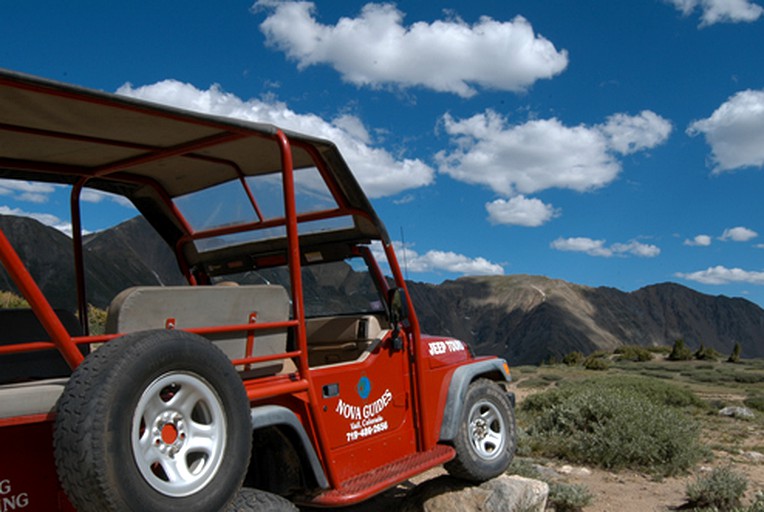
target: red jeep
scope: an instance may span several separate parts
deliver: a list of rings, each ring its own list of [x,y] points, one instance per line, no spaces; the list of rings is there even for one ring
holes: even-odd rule
[[[268,501],[247,499],[247,489],[261,489],[307,506],[340,506],[357,503],[439,464],[458,477],[479,482],[504,473],[515,452],[513,396],[504,389],[511,376],[503,359],[473,356],[462,340],[422,335],[389,236],[336,147],[329,142],[266,125],[202,115],[0,70],[0,185],[7,179],[54,184],[70,191],[73,267],[70,287],[76,311],[62,309],[41,291],[40,281],[0,229],[0,261],[30,309],[3,309],[0,319],[0,511],[214,511],[233,506],[242,511]],[[111,193],[130,202],[170,248],[187,283],[182,286],[131,286],[113,293],[103,333],[90,332],[88,254],[81,213],[84,194]],[[123,254],[125,268],[135,255]]]

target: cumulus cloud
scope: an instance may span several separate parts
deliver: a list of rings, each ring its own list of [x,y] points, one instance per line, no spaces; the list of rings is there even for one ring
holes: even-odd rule
[[[553,241],[550,245],[552,248],[560,251],[577,252],[582,252],[592,256],[602,257],[623,256],[631,255],[640,257],[651,258],[660,255],[660,248],[654,245],[641,243],[633,240],[626,243],[617,243],[607,246],[605,240],[596,240],[585,237],[572,237],[570,238],[559,238]]]
[[[692,239],[687,239],[684,241],[684,245],[691,246],[696,246],[701,247],[710,246],[712,242],[711,236],[707,235],[701,234],[696,236]]]
[[[746,167],[764,167],[764,90],[746,90],[737,93],[716,109],[710,117],[691,123],[686,132],[691,136],[703,134],[707,143],[711,146],[714,172],[718,173]]]
[[[722,266],[714,266],[707,269],[690,273],[674,273],[675,277],[710,285],[723,285],[737,283],[743,283],[759,285],[764,285],[764,272],[758,271],[749,271],[738,268],[729,268]]]
[[[216,84],[205,90],[200,90],[192,85],[174,80],[167,80],[137,88],[125,83],[116,93],[206,113],[264,123],[270,123],[283,128],[330,140],[337,145],[368,196],[374,198],[393,195],[406,190],[431,184],[434,180],[434,170],[418,159],[397,158],[387,151],[370,145],[370,135],[359,118],[348,115],[342,115],[332,122],[312,114],[300,114],[290,110],[284,102],[253,99],[245,101],[232,94],[223,91]]]
[[[31,218],[47,226],[52,227],[62,232],[71,237],[72,235],[72,226],[70,222],[65,221],[54,215],[48,213],[28,212],[18,208],[12,208],[4,205],[0,207],[0,215],[8,215]],[[83,231],[83,233],[87,233],[87,231]]]
[[[115,203],[125,207],[133,208],[134,206],[129,200],[122,196],[94,189],[84,188],[81,193],[80,196],[81,201],[94,204],[99,204],[105,201],[107,201]]]
[[[670,123],[653,113],[646,111],[633,118],[624,114],[613,115],[606,124],[595,126],[566,126],[557,119],[533,120],[517,125],[510,125],[506,118],[491,110],[458,121],[446,113],[441,122],[455,147],[451,152],[441,151],[436,156],[440,171],[460,181],[488,186],[497,193],[509,196],[534,193],[551,188],[559,188],[586,191],[602,187],[614,181],[622,166],[613,153],[628,153],[657,146],[666,140],[670,131]]]
[[[498,199],[486,204],[485,207],[489,214],[489,221],[494,224],[516,225],[530,227],[537,227],[544,224],[553,218],[559,215],[559,211],[550,205],[545,204],[541,200],[534,198],[527,198],[522,195],[518,195],[507,200],[503,199]]]
[[[322,64],[330,65],[347,81],[356,85],[376,87],[390,85],[405,88],[415,86],[470,97],[477,93],[476,87],[513,91],[523,91],[539,79],[550,78],[562,72],[569,64],[566,50],[558,51],[550,41],[534,33],[533,27],[525,18],[518,16],[511,21],[499,21],[483,15],[475,24],[469,24],[457,18],[404,25],[404,14],[391,3],[368,3],[355,18],[343,17],[334,25],[321,24],[315,19],[316,3],[304,1],[260,0],[253,5],[254,12],[264,10],[270,13],[260,26],[268,43],[296,61],[299,68]]]
[[[20,180],[3,180],[0,184],[0,195],[10,197],[16,200],[30,202],[39,204],[47,202],[49,197],[55,190],[56,186],[52,184],[36,182],[31,182]]]
[[[405,265],[408,272],[422,273],[427,272],[447,272],[464,275],[504,275],[504,269],[500,264],[494,263],[482,257],[473,258],[449,251],[431,250],[421,254],[412,249],[411,245],[395,241],[394,244],[398,260],[401,265]],[[385,261],[383,249],[379,243],[373,243],[372,250],[377,261]]]
[[[762,7],[749,0],[667,0],[685,15],[689,15],[697,10],[701,10],[701,21],[700,26],[703,27],[719,23],[753,22],[759,19],[764,11]]]
[[[725,230],[720,238],[723,241],[746,242],[758,236],[758,233],[748,228],[747,228],[741,226],[739,227],[730,228]]]
[[[651,111],[644,111],[637,115],[615,114],[602,124],[593,126],[566,126],[556,118],[531,120],[521,124],[512,125],[505,117],[490,109],[466,119],[455,119],[449,113],[443,116],[441,123],[445,132],[451,138],[452,150],[438,152],[435,158],[441,172],[466,183],[483,185],[507,199],[492,203],[487,208],[492,222],[503,223],[502,219],[517,220],[517,213],[531,211],[532,218],[542,222],[519,224],[524,225],[540,225],[554,217],[559,212],[549,205],[524,196],[552,188],[570,189],[582,192],[593,190],[608,185],[618,176],[621,166],[618,156],[652,148],[666,141],[671,131],[671,123]]]
[[[667,139],[672,130],[672,126],[670,122],[653,112],[645,110],[638,115],[632,116],[621,113],[610,116],[605,124],[598,127],[608,138],[610,148],[619,153],[626,155],[657,146]]]

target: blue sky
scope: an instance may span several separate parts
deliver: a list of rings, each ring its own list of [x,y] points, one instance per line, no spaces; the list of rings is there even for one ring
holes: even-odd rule
[[[372,3],[348,0],[340,2],[154,0],[126,2],[32,0],[0,3],[0,67],[198,110],[268,122],[335,140],[405,254],[409,279],[437,282],[467,274],[539,274],[592,286],[610,286],[630,291],[656,282],[675,281],[706,293],[745,297],[764,306],[764,172],[764,9],[757,0],[585,0],[472,1]],[[66,196],[55,187],[15,183],[0,189],[0,212],[30,215],[63,229],[67,227]],[[86,228],[95,232],[135,213],[101,196],[92,196]]]

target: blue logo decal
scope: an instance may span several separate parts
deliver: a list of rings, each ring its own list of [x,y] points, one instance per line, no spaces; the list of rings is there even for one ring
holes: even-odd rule
[[[364,400],[368,398],[371,392],[371,383],[368,377],[362,376],[359,381],[357,385],[357,391],[360,397]]]

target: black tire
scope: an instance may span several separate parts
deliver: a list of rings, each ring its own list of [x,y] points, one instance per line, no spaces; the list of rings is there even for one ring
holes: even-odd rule
[[[58,403],[54,431],[54,454],[59,481],[75,507],[80,512],[162,511],[207,512],[223,510],[236,494],[245,476],[251,452],[251,424],[248,400],[240,379],[229,359],[206,339],[180,331],[161,330],[130,334],[105,344],[90,354],[73,373]]]
[[[226,510],[226,512],[298,512],[299,510],[296,506],[286,499],[280,496],[253,488],[242,488]]]
[[[451,476],[475,482],[483,482],[504,473],[513,459],[516,448],[516,440],[514,412],[509,398],[496,382],[480,378],[470,385],[466,394],[460,426],[453,443],[457,453],[456,457],[444,466]]]

